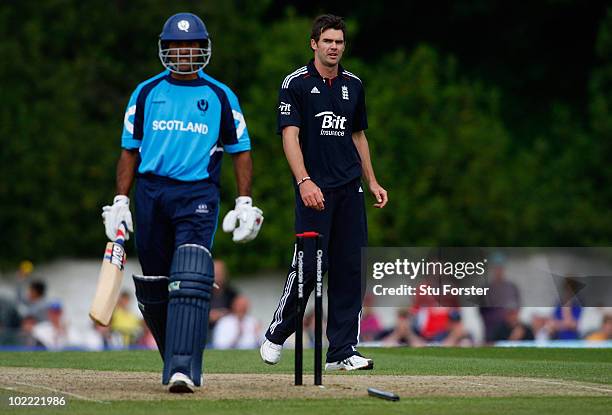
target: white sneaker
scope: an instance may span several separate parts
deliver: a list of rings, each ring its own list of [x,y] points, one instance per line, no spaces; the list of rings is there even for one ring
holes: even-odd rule
[[[365,358],[359,355],[353,355],[343,360],[335,362],[330,363],[326,363],[325,370],[333,371],[336,370],[366,370],[373,369],[373,360]]]
[[[273,343],[267,339],[266,339],[260,348],[260,354],[263,361],[268,364],[272,365],[277,364],[280,360],[283,346]]]
[[[172,375],[169,382],[169,393],[194,393],[195,386],[193,382],[189,377],[182,373],[178,372]]]

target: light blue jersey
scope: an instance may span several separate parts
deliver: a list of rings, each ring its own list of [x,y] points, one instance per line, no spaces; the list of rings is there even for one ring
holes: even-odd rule
[[[141,159],[138,172],[142,174],[150,173],[182,181],[193,181],[209,179],[218,184],[223,151],[234,153],[250,150],[250,140],[243,115],[236,95],[225,85],[201,71],[197,80],[189,81],[180,81],[171,77],[169,71],[165,71],[140,84],[132,94],[125,114],[122,138],[122,149],[139,149]]]

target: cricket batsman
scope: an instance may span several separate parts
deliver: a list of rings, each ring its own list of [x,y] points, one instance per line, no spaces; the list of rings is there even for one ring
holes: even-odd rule
[[[120,156],[117,167],[116,194],[112,205],[104,207],[102,214],[107,235],[112,241],[122,221],[133,232],[129,193],[135,179],[136,244],[143,275],[133,275],[139,308],[156,341],[164,363],[162,382],[173,393],[194,392],[194,387],[202,384],[202,355],[206,343],[210,301],[214,278],[211,250],[218,219],[220,196],[220,171],[223,152],[232,155],[238,192],[234,209],[228,213],[223,222],[223,231],[232,232],[234,242],[246,242],[256,238],[263,221],[262,211],[253,206],[251,196],[252,165],[250,139],[237,96],[226,86],[203,72],[211,57],[211,38],[202,20],[192,13],[178,13],[167,20],[159,37],[159,57],[165,70],[138,85],[132,94],[125,113]]]

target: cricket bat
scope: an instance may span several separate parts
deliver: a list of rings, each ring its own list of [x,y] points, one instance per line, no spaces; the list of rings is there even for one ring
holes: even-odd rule
[[[117,303],[122,283],[123,271],[126,258],[124,246],[127,229],[127,224],[123,221],[120,225],[116,235],[115,241],[107,243],[98,279],[96,292],[90,308],[89,315],[92,320],[104,326],[108,326],[110,322],[114,309]]]

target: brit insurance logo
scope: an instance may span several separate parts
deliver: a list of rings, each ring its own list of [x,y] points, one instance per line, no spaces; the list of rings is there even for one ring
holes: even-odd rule
[[[279,108],[281,116],[282,115],[290,115],[291,111],[291,104],[285,103],[286,102],[281,102],[278,108]]]
[[[325,111],[319,113],[315,115],[315,118],[319,118],[322,117],[322,123],[321,128],[320,135],[339,136],[345,136],[345,125],[347,118],[345,117],[334,114],[332,111]]]

